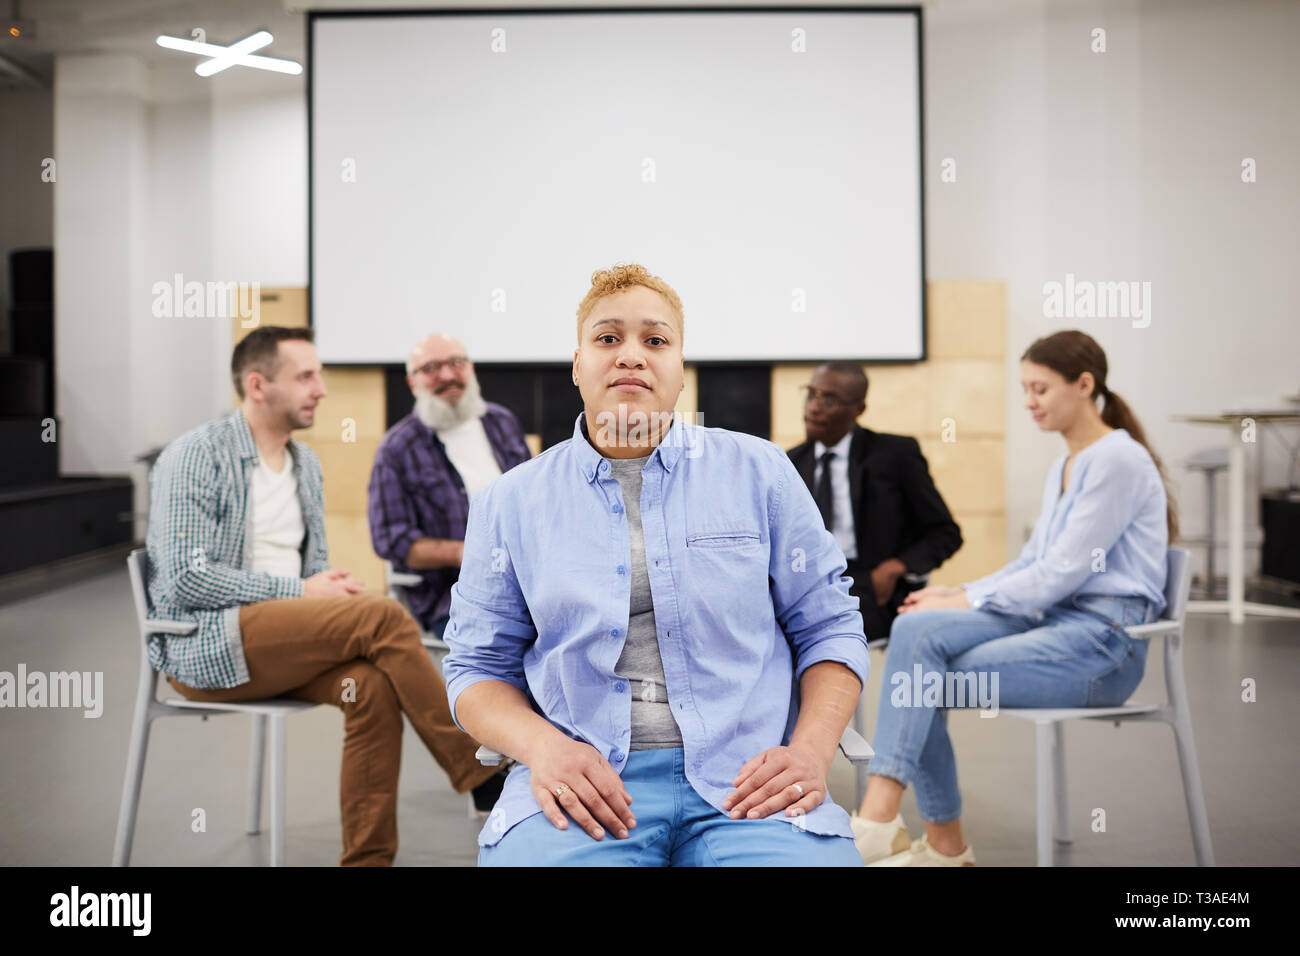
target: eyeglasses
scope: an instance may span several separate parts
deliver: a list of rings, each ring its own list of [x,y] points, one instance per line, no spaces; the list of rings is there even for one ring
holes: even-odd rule
[[[810,385],[805,385],[800,388],[805,394],[805,404],[819,404],[826,410],[832,412],[844,407],[848,407],[850,403],[827,391],[821,391]]]
[[[456,356],[444,361],[432,361],[413,370],[411,374],[422,374],[432,376],[437,375],[444,366],[450,367],[454,370],[458,370],[469,364],[468,358],[464,356]]]

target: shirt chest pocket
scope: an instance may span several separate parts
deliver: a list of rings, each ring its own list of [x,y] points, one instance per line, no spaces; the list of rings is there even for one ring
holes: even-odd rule
[[[727,530],[699,531],[688,532],[686,538],[687,549],[696,550],[728,550],[741,551],[758,549],[761,543],[759,532],[745,529],[729,529]]]

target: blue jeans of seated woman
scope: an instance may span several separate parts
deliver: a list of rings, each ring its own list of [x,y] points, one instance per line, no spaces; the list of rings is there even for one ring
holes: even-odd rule
[[[926,822],[943,823],[957,819],[962,809],[955,760],[946,725],[947,707],[1020,708],[1114,706],[1124,703],[1140,682],[1144,671],[1148,640],[1130,638],[1122,628],[1155,620],[1154,607],[1143,597],[1076,596],[1047,610],[1041,618],[979,610],[931,610],[902,614],[893,622],[884,671],[869,773],[914,785],[920,815]],[[943,689],[927,696],[918,682]],[[967,693],[973,684],[979,693]]]
[[[686,778],[683,748],[632,751],[621,777],[633,801],[631,806],[637,822],[625,841],[607,835],[598,842],[571,820],[565,830],[558,829],[540,811],[509,828],[495,845],[480,847],[479,866],[735,866],[862,867],[862,860],[851,838],[819,835],[801,828],[781,811],[766,818],[734,820],[702,799]]]

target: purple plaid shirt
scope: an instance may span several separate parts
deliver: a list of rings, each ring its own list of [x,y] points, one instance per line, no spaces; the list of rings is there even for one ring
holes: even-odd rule
[[[368,516],[374,551],[401,571],[421,574],[424,583],[407,591],[412,611],[425,629],[431,631],[436,620],[447,615],[451,598],[450,589],[458,578],[458,568],[413,569],[404,564],[413,543],[421,537],[464,540],[470,502],[461,477],[452,464],[436,432],[421,421],[412,410],[386,433],[378,449],[368,488]],[[497,462],[503,473],[531,457],[519,421],[508,409],[488,401],[482,423]]]

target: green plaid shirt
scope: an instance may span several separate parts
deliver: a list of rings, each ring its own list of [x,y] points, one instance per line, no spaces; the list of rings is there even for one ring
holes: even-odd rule
[[[155,668],[189,686],[202,689],[235,687],[250,680],[237,616],[241,606],[266,600],[302,596],[303,580],[251,571],[253,544],[251,472],[260,454],[240,409],[233,414],[190,430],[170,443],[159,456],[150,475],[151,503],[148,536],[150,619],[196,622],[197,632],[183,636],[150,634],[148,658]],[[292,439],[287,446],[294,459],[305,534],[302,549],[302,576],[306,578],[328,568],[321,469],[315,452]]]

